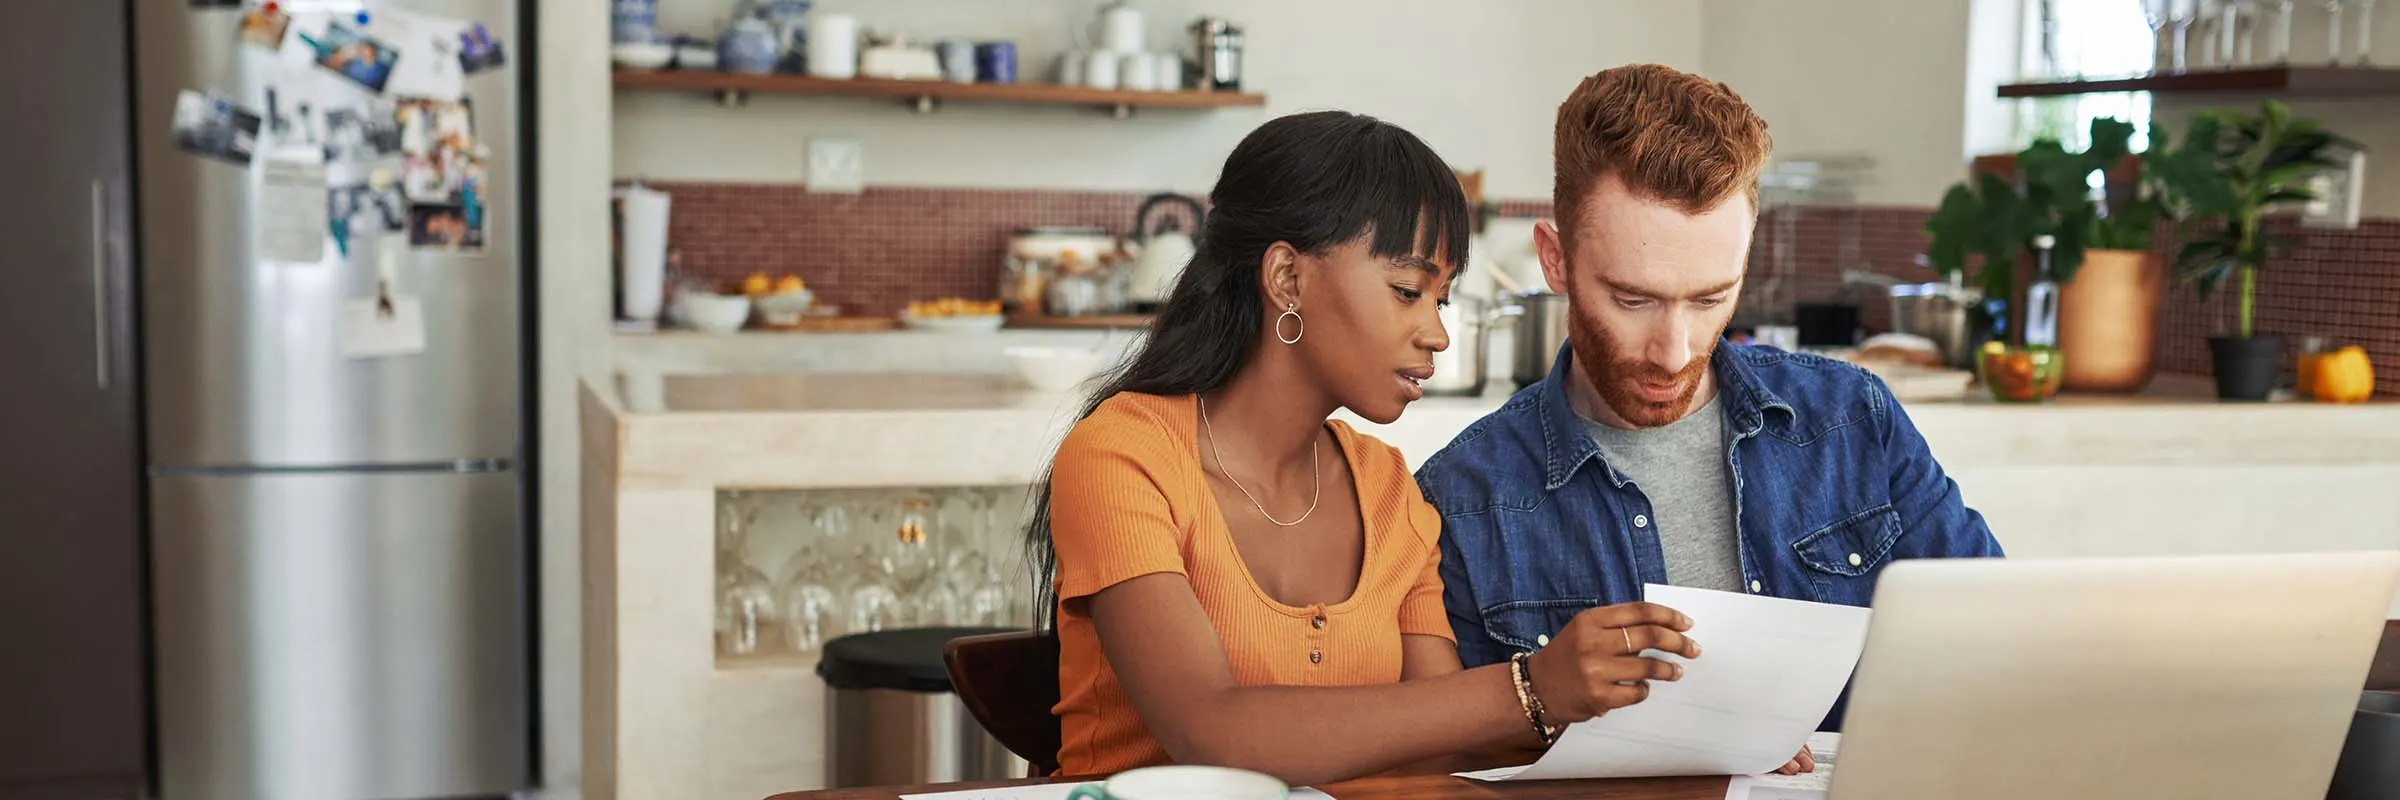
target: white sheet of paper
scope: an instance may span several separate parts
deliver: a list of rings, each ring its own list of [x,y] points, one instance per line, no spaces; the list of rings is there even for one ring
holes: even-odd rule
[[[328,228],[327,189],[327,171],[319,151],[307,148],[267,154],[260,169],[260,190],[254,212],[262,261],[293,263],[318,263],[323,261]]]
[[[900,800],[1066,800],[1080,784],[1064,783],[918,794],[900,796]],[[1303,787],[1291,790],[1288,800],[1334,800],[1331,796],[1311,788]]]
[[[1736,776],[1730,780],[1725,800],[1826,800],[1837,760],[1840,733],[1820,732],[1811,736],[1808,743],[1815,761],[1813,772],[1795,775],[1768,774]]]
[[[392,313],[387,316],[380,313],[374,298],[347,301],[344,308],[341,343],[342,354],[349,358],[371,358],[418,354],[426,350],[426,333],[422,305],[417,297],[396,295],[391,298]]]
[[[389,97],[420,97],[445,100],[457,100],[463,98],[465,76],[459,58],[461,35],[468,26],[464,22],[411,12],[384,5],[373,10],[365,33],[389,44],[400,52],[383,93]]]
[[[1694,621],[1689,635],[1703,647],[1696,661],[1654,651],[1651,656],[1686,665],[1682,681],[1654,682],[1647,700],[1568,727],[1541,759],[1526,767],[1457,774],[1476,780],[1536,780],[1697,775],[1752,775],[1781,767],[1807,742],[1850,678],[1863,649],[1871,611],[1863,608],[1652,584],[1645,586],[1645,599],[1681,611]]]

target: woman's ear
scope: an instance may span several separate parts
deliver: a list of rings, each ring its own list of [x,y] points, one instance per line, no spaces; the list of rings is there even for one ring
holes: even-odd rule
[[[1301,278],[1298,252],[1289,243],[1278,241],[1265,250],[1260,267],[1260,288],[1270,305],[1269,316],[1296,307],[1301,297]]]

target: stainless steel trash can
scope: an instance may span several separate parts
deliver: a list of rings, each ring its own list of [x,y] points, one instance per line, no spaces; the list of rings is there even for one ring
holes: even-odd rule
[[[953,638],[1008,631],[1004,628],[908,628],[850,635],[826,642],[816,671],[828,686],[827,777],[829,788],[917,784],[1026,777],[1028,766],[983,729],[953,692],[943,657],[944,645]]]

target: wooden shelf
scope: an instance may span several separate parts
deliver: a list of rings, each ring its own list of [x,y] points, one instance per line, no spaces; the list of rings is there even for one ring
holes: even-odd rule
[[[618,90],[711,93],[728,105],[739,105],[752,93],[883,98],[903,101],[919,112],[930,112],[940,103],[947,101],[1078,106],[1110,110],[1121,118],[1136,109],[1206,109],[1265,106],[1266,97],[1258,94],[1196,91],[1122,91],[1039,83],[973,84],[869,78],[829,79],[797,75],[747,75],[701,70],[646,71],[618,69],[613,74],[613,83]]]
[[[2400,69],[2361,67],[2269,67],[2226,70],[2207,70],[2173,74],[2133,76],[2113,79],[2009,84],[2000,86],[1997,93],[2004,98],[2046,97],[2099,93],[2147,91],[2157,94],[2227,94],[2270,93],[2291,97],[2356,97],[2400,94]]]

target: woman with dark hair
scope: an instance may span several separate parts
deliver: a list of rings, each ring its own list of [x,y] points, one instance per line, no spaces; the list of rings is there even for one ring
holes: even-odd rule
[[[1437,314],[1468,248],[1469,210],[1454,172],[1413,134],[1370,117],[1321,111],[1274,119],[1248,136],[1225,161],[1197,247],[1139,350],[1090,398],[1040,486],[1027,533],[1040,607],[1060,636],[1061,772],[1091,776],[1169,762],[1241,766],[1301,784],[1343,780],[1450,753],[1541,745],[1563,726],[1642,699],[1647,681],[1676,679],[1679,667],[1637,655],[1645,648],[1696,656],[1681,614],[1656,606],[1625,606],[1607,626],[1574,626],[1528,658],[1462,672],[1437,576],[1439,521],[1394,449],[1329,417],[1341,407],[1381,424],[1399,418],[1449,341]]]

